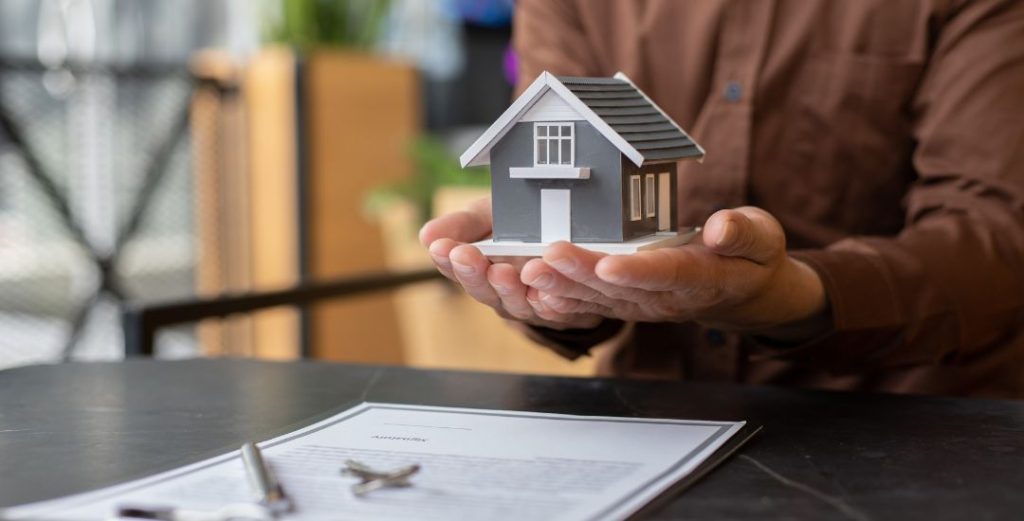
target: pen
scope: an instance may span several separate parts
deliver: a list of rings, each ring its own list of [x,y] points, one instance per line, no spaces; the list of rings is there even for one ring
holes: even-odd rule
[[[271,521],[277,517],[267,507],[250,503],[238,503],[227,505],[218,509],[209,511],[184,509],[175,507],[162,506],[124,505],[118,507],[114,517],[108,519],[107,521],[207,521]]]
[[[259,448],[253,442],[247,442],[241,448],[241,455],[251,487],[256,491],[260,498],[260,503],[276,515],[280,515],[292,511],[293,507],[292,501],[285,493],[283,488],[271,469],[266,463]]]

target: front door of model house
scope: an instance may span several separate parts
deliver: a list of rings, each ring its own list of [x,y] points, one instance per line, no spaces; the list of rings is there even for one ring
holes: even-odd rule
[[[563,240],[568,242],[571,238],[570,189],[541,189],[541,242],[548,243]]]
[[[671,186],[669,173],[659,173],[658,178],[658,202],[657,206],[658,226],[658,231],[666,231],[671,229],[671,211],[670,204],[671,200],[670,193]]]

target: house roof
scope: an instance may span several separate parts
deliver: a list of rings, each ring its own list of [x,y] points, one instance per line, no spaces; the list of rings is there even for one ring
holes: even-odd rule
[[[460,157],[461,166],[489,164],[489,150],[549,90],[555,93],[636,165],[641,166],[648,163],[670,161],[689,158],[702,159],[705,151],[661,109],[621,72],[610,78],[557,77],[545,71],[524,92]]]

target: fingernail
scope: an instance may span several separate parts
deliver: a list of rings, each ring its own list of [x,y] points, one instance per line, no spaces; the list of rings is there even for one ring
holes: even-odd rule
[[[716,246],[721,246],[729,244],[733,241],[736,233],[736,225],[732,220],[728,220],[723,226],[719,235],[716,241]]]
[[[506,295],[510,293],[510,289],[508,287],[498,284],[496,284],[492,283],[492,286],[498,294]]]
[[[575,271],[577,264],[575,260],[568,257],[562,257],[550,261],[550,265],[559,271],[565,273],[570,273]]]
[[[549,273],[543,273],[531,281],[529,285],[536,288],[541,289],[545,289],[551,285],[553,278]]]
[[[466,265],[452,262],[453,266],[455,270],[462,274],[467,275],[473,275],[476,273],[476,269],[474,267]]]

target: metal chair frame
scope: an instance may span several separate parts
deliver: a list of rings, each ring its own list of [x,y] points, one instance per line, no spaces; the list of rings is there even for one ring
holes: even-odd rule
[[[410,284],[433,280],[443,280],[441,274],[433,269],[398,273],[376,273],[316,283],[304,283],[287,289],[222,296],[210,298],[198,298],[164,303],[127,305],[122,315],[125,338],[126,356],[154,356],[155,335],[159,329],[168,326],[193,322],[208,318],[221,317],[281,306],[299,306],[322,300],[358,296],[373,292],[393,289]]]

